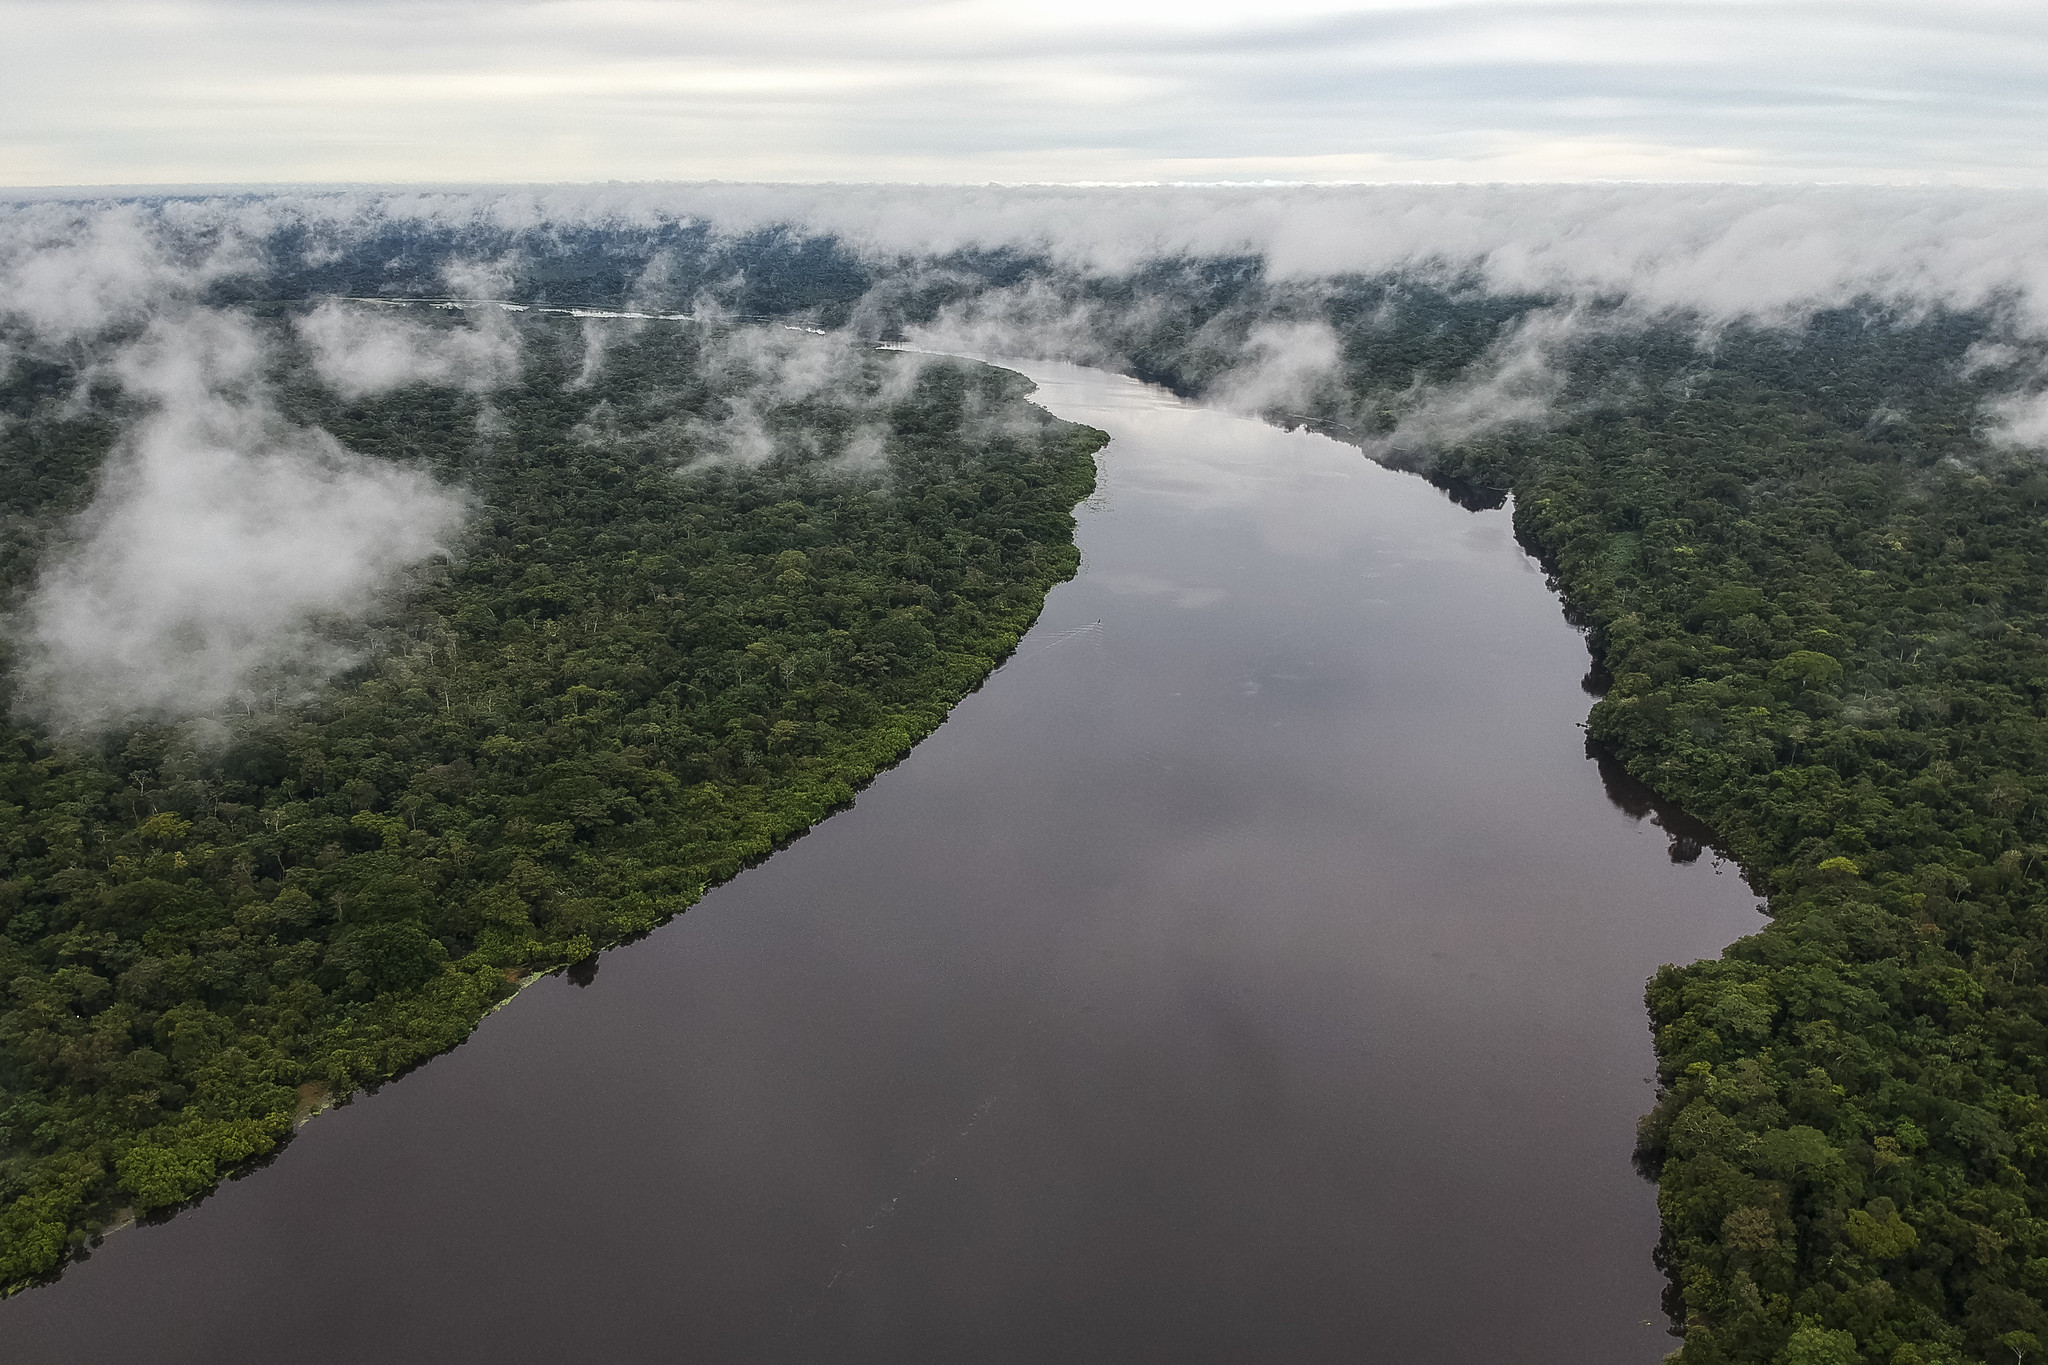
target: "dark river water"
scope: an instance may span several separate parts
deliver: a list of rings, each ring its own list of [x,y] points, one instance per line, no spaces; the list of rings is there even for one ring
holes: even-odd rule
[[[278,1159],[162,1226],[120,1232],[57,1283],[0,1305],[0,1357],[9,1362],[956,1362],[1385,1362],[1389,1365],[1651,1365],[1674,1346],[1659,1308],[1654,1191],[1629,1164],[1634,1123],[1653,1098],[1642,984],[1660,963],[1706,956],[1759,925],[1755,900],[1731,866],[1673,860],[1674,838],[1585,754],[1587,651],[1499,510],[1474,513],[1332,441],[1234,418],[1098,372],[1030,363],[1046,407],[1111,432],[1098,493],[1079,513],[1084,564],[1010,663],[855,805],[640,944],[607,955],[587,986],[556,976],[528,989],[453,1053],[308,1125]]]

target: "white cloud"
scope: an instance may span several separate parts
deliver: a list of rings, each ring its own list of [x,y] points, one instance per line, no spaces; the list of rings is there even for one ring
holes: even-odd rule
[[[461,497],[421,476],[350,454],[322,433],[290,427],[263,392],[263,344],[249,325],[199,305],[205,290],[287,248],[316,260],[414,226],[486,251],[535,250],[588,227],[631,231],[700,220],[734,235],[783,223],[802,233],[836,233],[892,281],[871,300],[877,320],[889,293],[944,280],[916,255],[974,247],[1039,251],[1072,270],[952,306],[918,340],[936,348],[1055,356],[1113,365],[1146,327],[1172,322],[1153,300],[1113,306],[1086,296],[1078,277],[1176,258],[1259,254],[1273,297],[1301,305],[1332,272],[1405,271],[1551,298],[1458,382],[1410,393],[1388,448],[1454,440],[1502,420],[1541,420],[1558,393],[1551,357],[1586,316],[1691,311],[1708,324],[1741,316],[1779,319],[1871,294],[1917,306],[1998,306],[2010,332],[1969,356],[1966,369],[2012,369],[2048,334],[2048,196],[2033,192],[1673,186],[943,188],[894,186],[640,185],[486,191],[361,191],[183,199],[152,206],[34,200],[0,204],[0,311],[10,349],[86,346],[148,411],[103,473],[98,497],[44,573],[28,609],[26,700],[60,725],[125,712],[173,715],[216,708],[257,686],[308,687],[339,665],[322,618],[363,616],[411,565],[447,544],[461,522]],[[704,364],[715,381],[753,395],[704,421],[673,418],[637,434],[594,412],[586,435],[691,457],[758,462],[791,435],[770,421],[776,407],[842,389],[869,360],[850,336],[737,328],[715,333]],[[517,373],[519,346],[497,311],[475,307],[447,328],[330,303],[297,324],[321,374],[344,393],[368,393],[418,379],[485,390]],[[1215,351],[1223,399],[1246,408],[1329,407],[1337,341],[1310,311],[1233,312],[1190,339]],[[907,357],[880,369],[885,383],[851,413],[843,448],[812,453],[870,464],[884,451],[880,409],[916,375]],[[1994,438],[2048,444],[2048,415],[2034,378],[2019,374],[1987,413]],[[508,287],[508,263],[456,267],[451,284],[475,297]],[[597,341],[585,347],[586,380],[605,360]]]
[[[502,384],[517,376],[521,358],[519,340],[502,313],[492,309],[472,310],[465,315],[477,325],[430,326],[402,315],[374,312],[375,306],[328,301],[294,322],[321,380],[347,399],[355,399],[411,384],[447,385],[482,391]]]
[[[289,426],[263,400],[259,378],[264,346],[245,323],[221,313],[194,309],[160,317],[113,361],[114,374],[151,408],[101,472],[98,491],[66,546],[42,571],[25,611],[21,706],[60,730],[136,716],[171,718],[212,712],[259,692],[294,700],[350,660],[321,630],[323,618],[364,615],[404,569],[446,546],[463,519],[463,500],[420,474],[352,454],[323,432]]]
[[[1037,357],[1116,368],[1127,363],[1118,346],[1119,339],[1138,319],[1127,314],[1113,315],[1095,301],[1077,298],[1045,279],[1032,279],[1018,286],[978,293],[946,306],[928,323],[910,330],[911,344],[929,351],[984,357]],[[886,296],[893,288],[887,281],[877,291]]]
[[[1319,320],[1308,322],[1266,322],[1253,327],[1238,352],[1241,360],[1212,384],[1207,397],[1224,406],[1251,414],[1297,412],[1311,406],[1337,382],[1342,342],[1329,324]]]
[[[754,466],[784,454],[823,458],[838,470],[872,469],[884,462],[889,408],[910,394],[929,358],[912,353],[877,354],[874,345],[845,332],[821,334],[793,327],[717,324],[697,330],[696,372],[715,396],[708,414],[672,415],[636,425],[605,400],[596,405],[572,433],[580,440],[597,447],[668,459],[680,466],[702,461]],[[602,327],[633,326],[631,322],[586,323],[585,369],[573,387],[585,387],[603,363]],[[787,420],[786,408],[812,401],[833,412],[834,420],[823,424]],[[658,409],[663,395],[651,394]]]
[[[1582,320],[1570,310],[1542,310],[1526,316],[1455,382],[1431,386],[1415,385],[1392,433],[1365,443],[1368,451],[1378,459],[1439,448],[1503,427],[1547,422],[1564,385],[1564,374],[1552,364],[1556,352],[1583,332]]]
[[[2039,448],[2048,446],[2048,392],[2008,394],[1987,405],[1988,433],[1999,444]]]
[[[0,104],[0,183],[538,180],[593,177],[944,181],[1305,177],[1409,180],[1646,178],[2044,183],[2048,152],[2036,135],[2047,109],[2048,13],[2028,4],[1913,1],[1882,6],[1808,0],[1772,4],[1609,0],[1328,0],[1060,3],[819,3],[815,0],[457,0],[425,7],[388,0],[201,0],[170,7],[139,0],[0,0],[9,51]]]
[[[1419,270],[1471,274],[1496,290],[1626,295],[1644,309],[1688,308],[1718,317],[1780,315],[1869,293],[1907,301],[1969,306],[2012,294],[2048,320],[2048,193],[1941,188],[1567,185],[1413,186],[1267,185],[1174,187],[655,184],[579,185],[506,189],[288,192],[264,199],[222,198],[175,204],[187,235],[256,242],[280,227],[304,231],[321,244],[405,224],[540,235],[593,226],[629,230],[695,219],[736,234],[776,225],[837,235],[881,266],[907,256],[975,247],[1021,247],[1077,268],[1111,272],[1172,256],[1261,255],[1271,278],[1307,279],[1347,271]],[[0,236],[11,215],[27,218],[52,206],[29,201],[0,211]]]
[[[249,267],[252,259],[243,240],[215,241],[209,231],[185,236],[166,215],[129,204],[77,204],[52,202],[22,204],[0,216],[0,316],[10,316],[48,341],[76,340],[117,325],[132,324],[169,300],[189,297],[211,280]],[[209,223],[220,220],[218,210],[199,210]],[[168,217],[182,219],[192,211],[181,206]]]

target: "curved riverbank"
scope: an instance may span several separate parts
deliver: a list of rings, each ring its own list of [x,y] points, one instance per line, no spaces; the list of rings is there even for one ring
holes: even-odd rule
[[[855,805],[602,967],[587,989],[553,977],[406,1082],[312,1124],[261,1180],[237,1182],[169,1225],[123,1235],[57,1285],[0,1307],[20,1360],[248,1360],[285,1335],[317,1360],[686,1355],[698,1360],[1335,1360],[1653,1363],[1666,1351],[1653,1191],[1629,1167],[1634,1121],[1652,1098],[1642,979],[1755,928],[1754,900],[1731,867],[1673,861],[1665,832],[1611,803],[1583,746],[1585,649],[1498,510],[1473,513],[1333,442],[1183,405],[1133,382],[1065,367],[1021,365],[1053,413],[1109,431],[1096,493],[1078,514],[1083,561],[1011,661]]]

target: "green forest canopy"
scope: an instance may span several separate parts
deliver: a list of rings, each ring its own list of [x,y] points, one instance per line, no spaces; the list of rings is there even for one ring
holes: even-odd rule
[[[574,322],[527,320],[524,378],[484,397],[415,385],[372,401],[341,402],[287,358],[277,374],[291,418],[323,427],[355,451],[420,467],[468,489],[478,505],[454,559],[418,570],[381,619],[348,634],[360,664],[305,704],[245,707],[214,725],[132,724],[63,745],[13,722],[0,738],[0,1288],[48,1276],[120,1209],[167,1210],[206,1192],[230,1168],[274,1149],[306,1106],[385,1080],[458,1042],[522,979],[643,933],[838,806],[925,733],[1008,652],[1076,561],[1071,508],[1091,490],[1101,433],[1057,421],[1025,402],[1026,381],[988,367],[871,352],[842,385],[784,402],[740,370],[706,363],[732,329],[664,324],[617,334],[589,383]],[[62,364],[17,362],[0,397],[16,421],[0,429],[0,497],[21,534],[0,586],[17,594],[90,487],[125,417],[117,394],[66,403],[80,376]],[[689,419],[715,419],[738,402],[758,413],[774,451],[753,465],[693,456]],[[860,464],[847,442],[856,421],[886,425],[887,442]]]
[[[1768,899],[1770,923],[1714,960],[1660,971],[1648,988],[1661,1091],[1639,1134],[1639,1161],[1658,1181],[1670,1307],[1687,1365],[2019,1364],[2048,1340],[2048,475],[2037,452],[2000,447],[1985,434],[1989,404],[2031,362],[2000,312],[1904,311],[1869,300],[1780,327],[1594,309],[1541,356],[1558,380],[1543,420],[1394,456],[1456,485],[1512,491],[1518,538],[1546,563],[1610,685],[1590,716],[1590,734],[1660,795],[1707,821]],[[1280,417],[1381,445],[1442,386],[1484,378],[1552,299],[1493,295],[1469,282],[1396,274],[1284,285],[1250,259],[1165,262],[1121,277],[1051,277],[1076,305],[1131,322],[1119,341],[1135,371],[1193,395],[1227,386],[1265,320],[1321,322],[1338,336],[1340,380]],[[2002,371],[1977,362],[1987,341],[2018,357]]]
[[[1579,343],[1553,425],[1485,438],[1439,454],[1436,472],[1514,492],[1518,536],[1549,565],[1613,686],[1594,708],[1589,730],[1656,791],[1709,822],[1769,898],[1770,924],[1712,961],[1661,970],[1648,989],[1661,1095],[1640,1129],[1640,1160],[1659,1180],[1662,1245],[1686,1365],[2012,1362],[2034,1355],[2048,1330],[2048,770],[2048,480],[2034,455],[1999,451],[1980,435],[1987,381],[1970,379],[1966,356],[1988,319],[1946,313],[1905,319],[1873,305],[1821,314],[1800,329],[1728,328],[1707,344],[1691,326],[1644,327]],[[1387,380],[1500,334],[1484,309],[1440,299],[1437,326],[1396,333],[1332,306],[1346,339],[1353,401],[1396,420],[1401,396]]]
[[[502,485],[469,436],[475,400],[417,390],[353,409],[306,389],[300,407],[356,448],[428,464],[483,489],[492,514],[465,553],[371,635],[375,664],[306,712],[250,719],[220,777],[161,729],[89,758],[59,758],[21,734],[14,802],[41,831],[11,853],[4,941],[32,960],[1,1037],[31,1099],[7,1110],[8,1248],[53,1257],[126,1192],[122,1167],[172,1201],[280,1125],[293,1075],[343,1091],[459,1038],[515,972],[558,963],[655,920],[819,810],[925,727],[1020,629],[1068,560],[1066,510],[1086,485],[1088,437],[1048,432],[1038,449],[932,460],[966,375],[930,378],[904,413],[885,486],[925,491],[880,500],[799,461],[670,477],[651,377],[628,357],[604,381],[626,433],[605,448],[564,438],[590,402],[537,370],[513,401],[506,469],[560,464],[544,486]],[[1662,1085],[1639,1150],[1659,1184],[1671,1302],[1691,1365],[2018,1362],[2048,1341],[2048,891],[2048,752],[2048,479],[2033,457],[1986,443],[1983,405],[2007,376],[1973,371],[1971,346],[2001,336],[1998,313],[1900,312],[1868,302],[1785,327],[1603,318],[1549,358],[1563,378],[1548,421],[1410,455],[1439,474],[1515,493],[1517,533],[1549,566],[1612,684],[1590,725],[1640,779],[1710,822],[1770,900],[1770,924],[1714,961],[1661,971],[1648,990]],[[1305,412],[1363,439],[1387,435],[1433,386],[1475,374],[1545,301],[1399,275],[1281,286],[1254,259],[1166,262],[1119,276],[1076,276],[1025,255],[953,257],[876,311],[883,333],[990,286],[1041,285],[1110,320],[1134,371],[1198,394],[1224,377],[1262,319],[1322,320],[1341,338],[1343,381]],[[703,277],[745,279],[745,309],[849,320],[877,272],[828,240],[769,233],[747,244],[663,246]],[[76,503],[113,434],[108,414],[7,435],[9,511],[37,526]],[[528,271],[514,291],[560,302],[624,302],[639,266],[595,233]],[[415,289],[459,243],[376,242],[315,269],[306,290]],[[245,941],[273,945],[296,992],[235,1006]],[[815,601],[831,627],[804,649],[764,603]],[[185,989],[245,1032],[168,1023]],[[660,623],[707,599],[724,634],[665,634]],[[70,380],[17,375],[8,402],[32,405]],[[0,548],[11,585],[34,559],[34,535]],[[190,935],[181,951],[133,931],[143,915]],[[610,642],[645,625],[644,675]],[[355,708],[411,708],[406,726],[361,724]],[[420,736],[405,756],[385,751],[385,734]],[[220,862],[246,855],[246,895]],[[139,955],[115,970],[92,943]],[[787,429],[838,418],[790,410]],[[222,908],[184,918],[182,894]],[[241,1112],[220,1095],[268,1096]]]

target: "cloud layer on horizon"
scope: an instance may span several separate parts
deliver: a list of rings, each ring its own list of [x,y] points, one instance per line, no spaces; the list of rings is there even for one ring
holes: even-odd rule
[[[714,235],[737,236],[772,228],[837,239],[878,269],[907,267],[917,258],[968,250],[1020,249],[1072,268],[1113,273],[1172,258],[1259,256],[1269,279],[1408,269],[1463,277],[1495,291],[1625,297],[1643,310],[1687,309],[1713,318],[1775,315],[1871,295],[1913,304],[1976,306],[2005,297],[2031,322],[2048,326],[2048,192],[1930,188],[1701,185],[1013,187],[697,183],[419,189],[406,187],[199,194],[143,205],[110,196],[0,193],[0,284],[15,311],[35,310],[45,327],[95,326],[174,284],[187,291],[225,276],[255,277],[276,264],[332,258],[388,230],[436,229],[482,250],[548,252],[563,231],[654,232],[674,224],[704,223]],[[504,285],[503,262],[487,268],[462,263],[458,293],[479,298]]]

